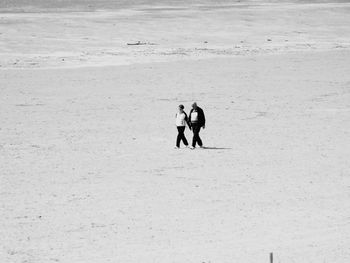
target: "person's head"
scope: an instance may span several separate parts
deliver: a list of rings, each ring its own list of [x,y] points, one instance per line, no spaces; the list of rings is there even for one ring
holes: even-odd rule
[[[192,105],[193,110],[194,109],[197,109],[197,103],[195,101]]]
[[[180,104],[178,107],[179,111],[182,112],[183,112],[184,108],[184,105]]]

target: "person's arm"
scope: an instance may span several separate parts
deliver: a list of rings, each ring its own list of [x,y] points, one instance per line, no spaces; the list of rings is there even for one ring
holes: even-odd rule
[[[191,110],[189,114],[189,120],[188,120],[191,125],[191,114],[193,110]]]
[[[202,114],[202,126],[204,130],[205,128],[205,124],[206,122],[205,115],[203,110],[201,110]]]
[[[186,113],[185,114],[185,120],[190,130],[191,130],[191,125],[189,121],[189,119]]]

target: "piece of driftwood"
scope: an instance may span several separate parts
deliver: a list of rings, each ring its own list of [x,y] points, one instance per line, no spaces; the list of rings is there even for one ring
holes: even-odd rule
[[[139,41],[135,43],[127,43],[127,45],[144,45],[148,44],[140,41]]]
[[[154,43],[150,43],[138,41],[139,42],[133,43],[127,43],[127,45],[157,45]]]

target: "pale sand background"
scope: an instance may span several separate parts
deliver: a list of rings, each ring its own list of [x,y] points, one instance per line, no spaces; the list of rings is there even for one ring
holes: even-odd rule
[[[94,12],[71,13],[63,10],[58,13],[7,13],[1,13],[0,128],[0,262],[134,262],[245,262],[268,262],[268,253],[274,251],[276,262],[286,263],[319,262],[350,262],[350,166],[350,91],[349,10],[347,4],[283,5],[264,6],[259,3],[238,8],[162,10],[140,11],[140,7]],[[207,129],[201,133],[208,150],[174,150],[176,131],[173,118],[178,103],[184,103],[187,110],[194,99],[207,113]],[[132,41],[154,42],[159,44],[133,47],[125,45]]]
[[[162,5],[135,5],[93,12],[69,12],[59,8],[60,12],[45,12],[39,7],[27,9],[38,11],[33,13],[16,13],[17,8],[0,8],[8,11],[0,14],[0,68],[23,68],[79,66],[86,65],[92,66],[101,65],[116,65],[146,62],[213,57],[222,57],[253,54],[261,54],[305,50],[350,49],[350,3],[297,4],[285,2],[281,4],[252,1],[234,2],[222,1],[215,5],[207,1],[192,1],[188,4],[169,1]],[[128,46],[127,43],[135,43],[139,41],[146,44],[141,46]]]

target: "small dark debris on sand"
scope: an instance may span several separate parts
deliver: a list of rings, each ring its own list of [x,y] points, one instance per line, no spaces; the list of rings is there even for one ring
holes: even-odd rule
[[[127,45],[157,45],[155,43],[145,42],[137,41],[139,42],[131,43],[127,43]]]

